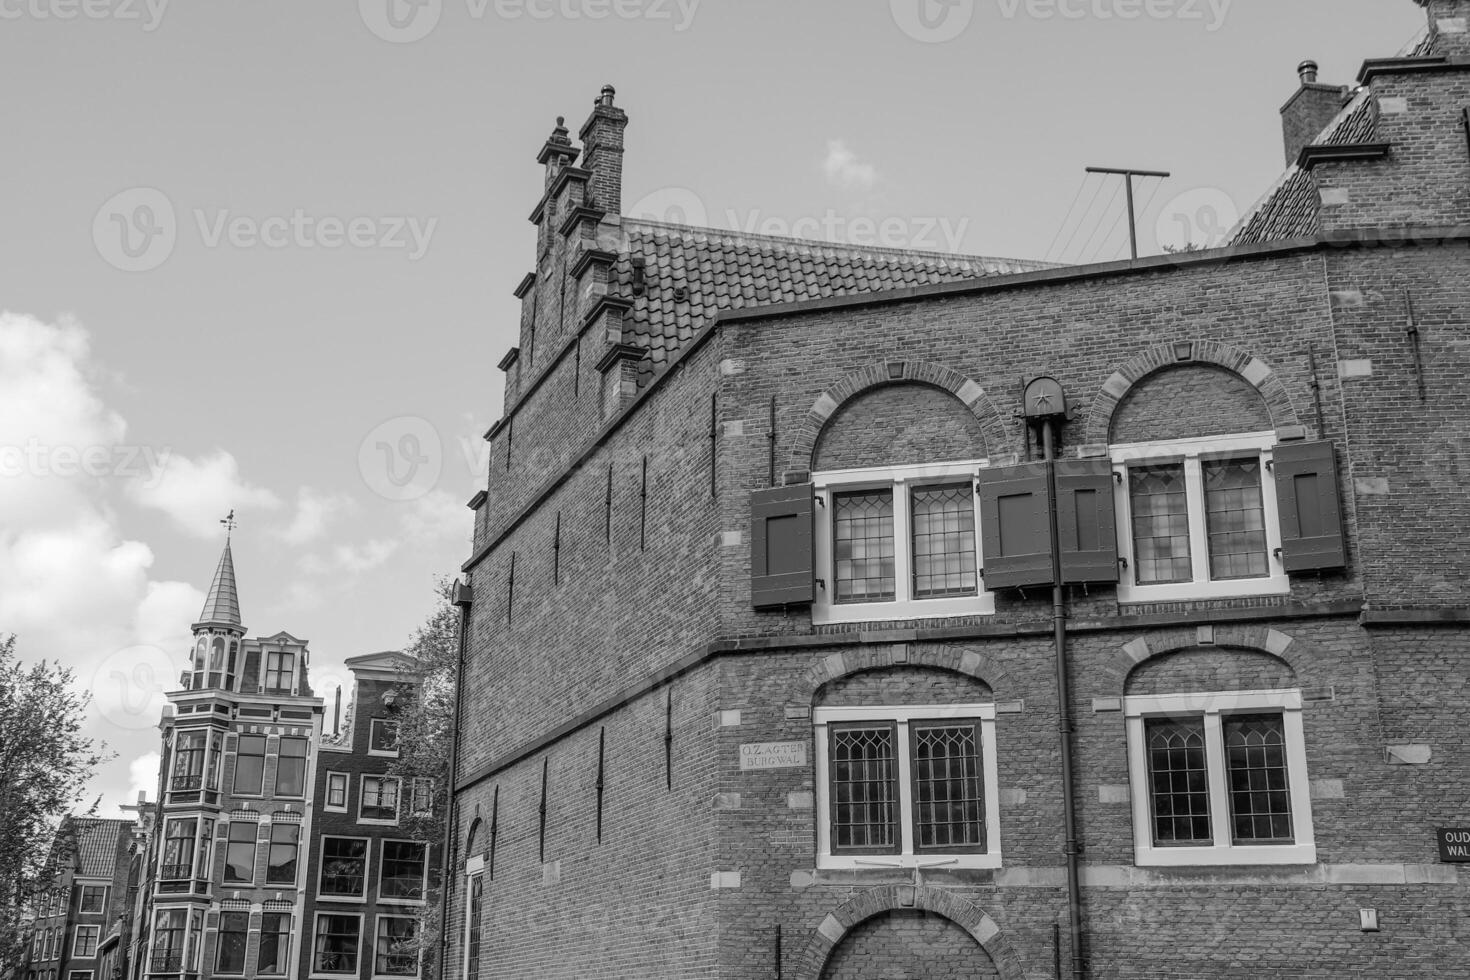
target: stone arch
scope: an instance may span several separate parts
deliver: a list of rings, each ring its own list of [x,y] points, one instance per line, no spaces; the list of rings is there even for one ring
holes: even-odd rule
[[[994,692],[1012,689],[1010,678],[992,658],[977,650],[938,644],[895,643],[891,644],[866,644],[831,653],[818,659],[805,673],[805,693],[809,702],[814,702],[821,688],[832,681],[865,671],[899,667],[927,667],[950,671],[985,683]]]
[[[1152,347],[1122,365],[1103,385],[1092,401],[1085,427],[1084,443],[1102,444],[1107,442],[1114,413],[1131,389],[1146,378],[1165,368],[1186,365],[1210,365],[1224,369],[1242,378],[1261,395],[1276,429],[1301,424],[1286,387],[1276,372],[1262,360],[1233,346],[1205,340],[1185,340],[1174,343]]]
[[[988,452],[994,454],[1004,452],[1008,443],[1005,427],[997,410],[984,389],[973,380],[949,368],[923,361],[886,361],[849,374],[819,395],[792,437],[792,447],[784,475],[786,484],[803,482],[809,478],[819,438],[825,425],[841,406],[860,394],[880,385],[906,383],[925,384],[951,393],[967,408],[979,423]]]
[[[989,956],[1003,980],[1024,980],[1025,974],[1009,939],[991,917],[978,906],[950,890],[923,885],[893,884],[868,889],[834,908],[824,917],[799,955],[792,977],[796,980],[819,980],[822,970],[833,950],[854,927],[876,915],[896,911],[924,911],[946,918],[966,931]]]
[[[1314,684],[1316,659],[1310,645],[1276,629],[1262,626],[1232,625],[1172,629],[1137,638],[1116,649],[1097,675],[1100,690],[1110,695],[1124,695],[1128,678],[1135,668],[1153,659],[1180,651],[1211,647],[1230,648],[1267,654],[1285,663],[1296,676],[1299,685],[1304,689]]]

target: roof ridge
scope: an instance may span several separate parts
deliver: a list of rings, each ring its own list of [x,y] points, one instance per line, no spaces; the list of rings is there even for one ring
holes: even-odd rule
[[[821,240],[743,232],[735,230],[671,223],[623,216],[622,223],[625,230],[639,230],[676,236],[739,246],[762,246],[803,255],[817,255],[832,258],[868,258],[890,262],[897,260],[926,265],[938,265],[966,268],[993,268],[1009,266],[1018,272],[1057,267],[1059,264],[1040,261],[929,250],[848,244]]]

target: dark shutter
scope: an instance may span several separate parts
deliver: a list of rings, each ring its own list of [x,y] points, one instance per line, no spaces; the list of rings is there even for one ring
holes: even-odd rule
[[[1333,444],[1329,441],[1281,443],[1273,451],[1273,469],[1278,503],[1283,566],[1289,572],[1345,567],[1346,553]]]
[[[755,608],[770,608],[812,602],[814,597],[813,487],[810,483],[751,492],[752,604]]]
[[[982,469],[977,480],[981,522],[984,582],[988,589],[1049,584],[1052,578],[1046,471],[1044,462]]]
[[[1114,481],[1111,463],[1106,457],[1056,461],[1056,481],[1062,581],[1066,583],[1101,582],[1116,582],[1118,578],[1118,556],[1116,543],[1114,499]]]

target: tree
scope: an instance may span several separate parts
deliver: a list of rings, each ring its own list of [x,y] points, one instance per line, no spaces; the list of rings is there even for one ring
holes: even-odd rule
[[[57,833],[63,816],[73,808],[98,764],[105,759],[105,748],[80,734],[90,696],[75,690],[72,670],[43,661],[28,667],[19,662],[14,635],[0,638],[0,977],[11,973],[24,957],[27,914],[53,886],[57,869],[68,859],[67,849],[75,844]]]
[[[431,852],[437,851],[449,835],[448,813],[451,796],[450,765],[460,634],[460,611],[453,605],[454,579],[442,577],[435,580],[436,607],[427,620],[416,631],[403,652],[417,661],[398,712],[399,756],[388,769],[410,793],[416,779],[432,781],[432,807],[406,818],[404,825],[411,837],[428,842]],[[431,877],[428,899],[420,912],[417,939],[411,948],[424,954],[423,977],[435,976],[441,933],[441,897],[448,870],[441,867],[439,875]]]

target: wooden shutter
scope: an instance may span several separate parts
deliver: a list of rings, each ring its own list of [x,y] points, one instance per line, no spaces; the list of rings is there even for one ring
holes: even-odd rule
[[[1118,578],[1118,557],[1116,541],[1113,474],[1110,460],[1103,457],[1056,461],[1056,481],[1062,581],[1066,583],[1101,582],[1116,582]]]
[[[1279,514],[1283,566],[1287,572],[1339,568],[1346,566],[1345,538],[1340,507],[1334,447],[1330,441],[1281,443],[1273,451],[1273,467]]]
[[[1016,466],[981,469],[977,480],[981,523],[984,583],[988,589],[1047,584],[1052,581],[1047,485],[1045,463],[1030,463]]]
[[[758,609],[808,603],[814,600],[814,500],[812,483],[755,491],[751,493],[752,605]]]

